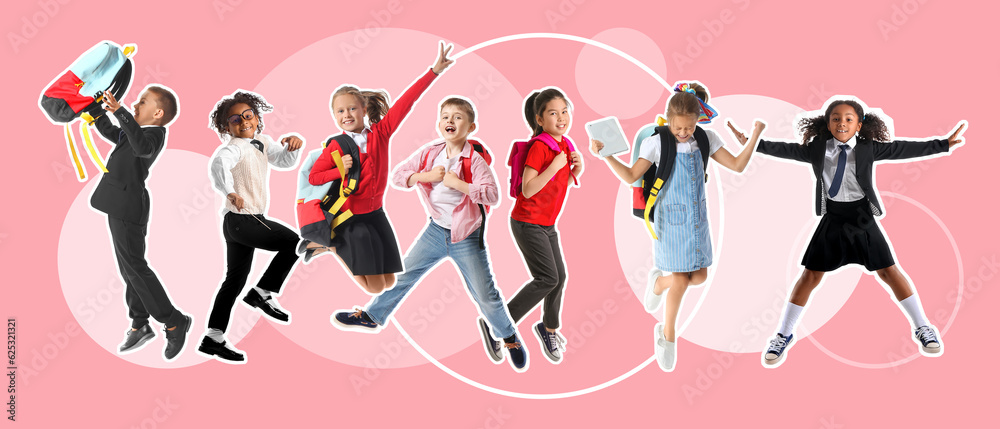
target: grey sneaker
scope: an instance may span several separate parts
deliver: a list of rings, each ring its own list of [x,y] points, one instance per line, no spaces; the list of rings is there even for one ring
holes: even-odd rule
[[[478,320],[478,325],[483,338],[484,346],[487,354],[494,363],[500,363],[504,359],[503,348],[503,343],[493,338],[490,332],[490,328],[487,324],[484,319],[480,318]]]
[[[547,359],[554,364],[558,364],[561,360],[564,347],[565,339],[560,336],[557,332],[548,332],[543,323],[540,322],[535,325],[533,330]]]

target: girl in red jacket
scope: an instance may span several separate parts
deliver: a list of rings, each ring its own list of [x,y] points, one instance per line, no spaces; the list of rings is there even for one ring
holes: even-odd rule
[[[405,118],[414,104],[437,76],[455,62],[447,57],[452,48],[441,43],[439,54],[433,66],[405,91],[390,108],[387,93],[380,91],[362,90],[352,85],[342,85],[331,96],[332,113],[339,129],[353,138],[359,149],[360,159],[354,161],[350,155],[343,156],[343,165],[348,169],[356,162],[360,163],[361,172],[358,188],[344,205],[354,214],[338,231],[333,243],[338,255],[363,289],[371,294],[377,294],[395,283],[395,273],[402,271],[402,264],[395,234],[382,208],[388,177],[389,139]],[[340,173],[333,161],[332,152],[340,148],[335,142],[331,142],[314,164],[309,177],[310,184],[320,185],[340,178]]]

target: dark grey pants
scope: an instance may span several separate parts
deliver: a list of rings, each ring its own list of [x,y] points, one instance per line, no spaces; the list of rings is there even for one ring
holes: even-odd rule
[[[518,221],[511,218],[511,230],[533,279],[523,286],[508,303],[508,310],[514,322],[518,323],[542,301],[542,322],[547,329],[558,329],[560,325],[560,317],[563,295],[563,290],[567,275],[558,235],[555,226],[544,226]]]

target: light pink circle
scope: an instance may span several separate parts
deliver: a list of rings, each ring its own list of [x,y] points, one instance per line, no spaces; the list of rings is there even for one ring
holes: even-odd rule
[[[575,77],[578,90],[584,102],[594,111],[603,116],[616,116],[621,119],[630,119],[642,115],[654,107],[666,89],[646,72],[624,58],[601,48],[585,45],[581,51],[575,66]],[[615,28],[602,31],[591,39],[606,44],[624,52],[646,65],[662,77],[666,78],[666,65],[664,56],[657,43],[640,31],[628,28]]]
[[[222,198],[211,188],[207,174],[208,156],[182,150],[165,149],[151,171],[148,187],[151,198],[151,212],[147,236],[147,261],[156,272],[176,307],[194,319],[184,352],[173,362],[168,363],[163,360],[164,333],[161,324],[150,318],[150,323],[156,333],[156,338],[142,349],[120,357],[130,362],[149,367],[170,368],[191,366],[207,360],[195,351],[206,326],[208,311],[225,271],[224,246],[220,231]],[[83,189],[74,200],[64,221],[58,245],[58,268],[60,283],[70,310],[86,333],[99,345],[115,356],[130,322],[124,300],[124,286],[118,271],[108,229],[107,216],[91,208],[89,202],[92,191],[99,179],[95,177]],[[257,322],[259,315],[237,304],[227,337],[234,344],[239,343]],[[259,265],[250,279],[256,278],[262,269]]]

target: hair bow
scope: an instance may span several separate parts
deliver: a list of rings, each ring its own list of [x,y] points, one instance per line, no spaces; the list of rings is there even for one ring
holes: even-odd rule
[[[696,91],[691,87],[689,83],[679,83],[674,89],[675,92],[686,92],[696,96],[695,97],[698,101],[701,108],[701,112],[699,112],[699,117],[697,123],[704,124],[711,122],[718,114],[715,109],[710,106],[697,96]]]

